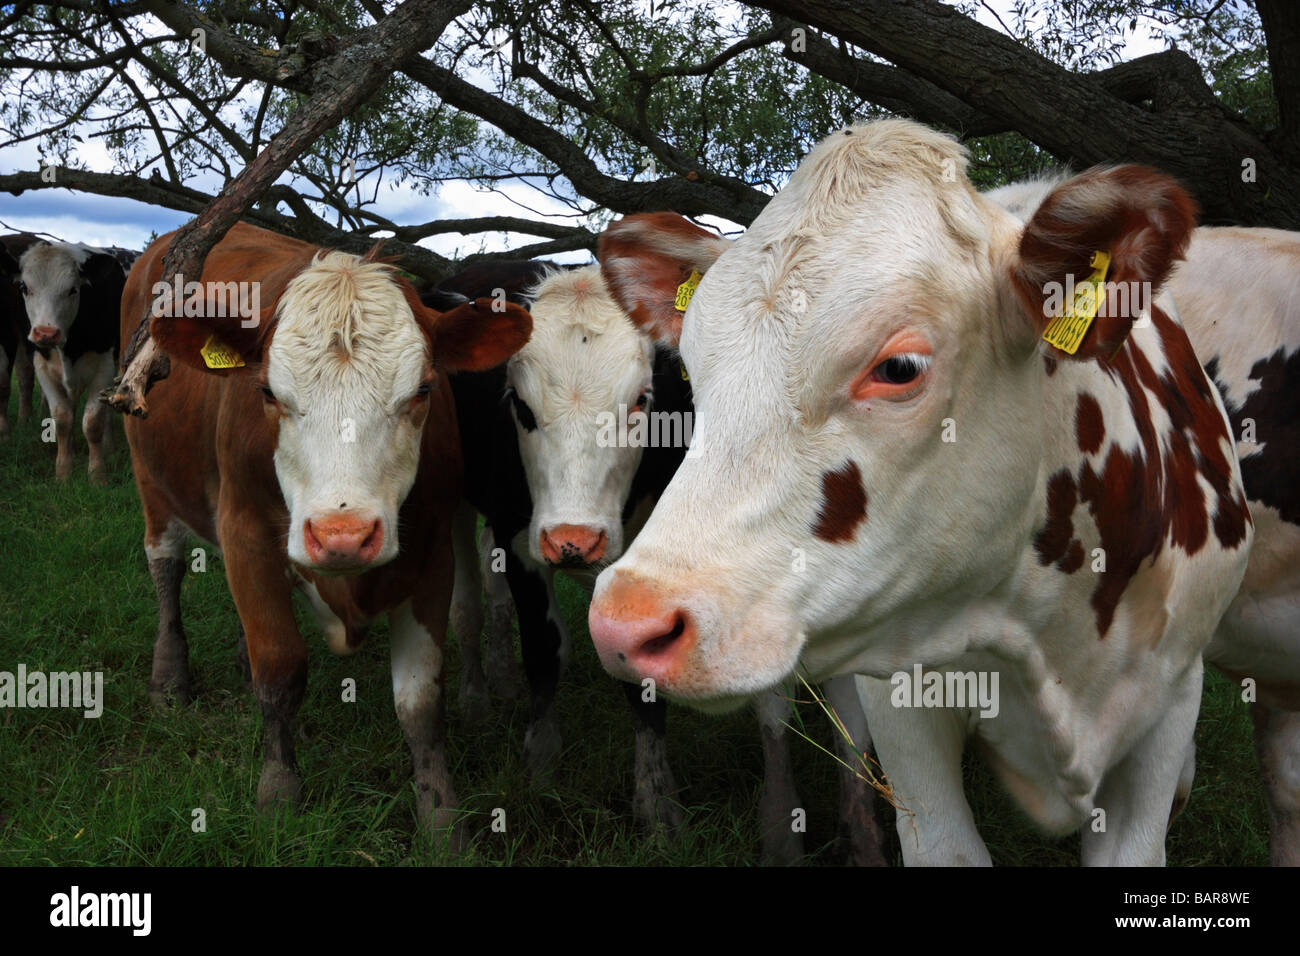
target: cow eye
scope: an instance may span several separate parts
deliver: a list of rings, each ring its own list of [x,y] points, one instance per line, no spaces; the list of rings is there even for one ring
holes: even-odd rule
[[[417,398],[425,398],[430,394],[432,386],[432,381],[422,382],[415,392]]]
[[[902,353],[890,357],[876,367],[872,373],[873,380],[886,384],[899,385],[910,383],[923,374],[930,364],[930,356],[913,353]]]
[[[20,294],[24,296],[28,295],[28,288],[25,282],[21,281],[17,283],[17,287]]]
[[[510,395],[513,409],[521,427],[528,431],[534,431],[537,427],[537,423],[533,412],[523,399],[512,388]]]
[[[636,398],[635,407],[638,409],[644,409],[649,405],[650,396],[648,392],[644,391]]]
[[[267,404],[274,404],[278,401],[270,386],[266,384],[262,384],[258,387],[264,399]]]
[[[74,288],[69,289],[67,293],[68,296],[71,297],[76,295],[78,291],[76,287],[72,287]]]

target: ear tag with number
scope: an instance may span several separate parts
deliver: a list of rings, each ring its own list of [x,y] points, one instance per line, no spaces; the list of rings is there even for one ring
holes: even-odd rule
[[[685,312],[702,278],[702,274],[693,269],[690,275],[676,290],[675,307],[678,311]]]
[[[1109,253],[1095,250],[1090,261],[1091,272],[1087,278],[1075,286],[1073,301],[1066,305],[1062,313],[1052,319],[1044,330],[1043,339],[1070,355],[1076,354],[1081,343],[1105,299],[1105,279],[1110,263]]]
[[[200,352],[206,366],[211,369],[226,369],[244,367],[245,363],[239,353],[223,342],[218,339],[215,333],[210,335]]]

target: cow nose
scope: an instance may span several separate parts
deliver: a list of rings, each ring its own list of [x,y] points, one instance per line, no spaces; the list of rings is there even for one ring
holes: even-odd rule
[[[589,631],[603,666],[612,675],[621,679],[636,681],[649,677],[662,681],[674,677],[696,642],[696,629],[690,614],[674,602],[661,600],[648,588],[628,581],[623,577],[616,577],[589,607]]]
[[[543,557],[550,565],[563,567],[578,567],[590,565],[600,560],[606,551],[608,539],[604,530],[588,526],[561,524],[548,529],[543,529],[540,536],[540,550]]]
[[[32,328],[29,336],[31,341],[35,344],[41,346],[52,346],[57,345],[61,337],[61,331],[55,327],[45,326],[37,326]]]
[[[310,518],[304,522],[304,543],[307,556],[315,566],[325,569],[345,570],[358,569],[371,563],[378,555],[383,543],[383,527],[378,518],[360,516],[347,513],[336,513]]]

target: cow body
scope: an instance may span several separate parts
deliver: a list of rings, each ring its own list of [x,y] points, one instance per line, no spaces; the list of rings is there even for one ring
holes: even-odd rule
[[[81,396],[91,395],[82,417],[82,428],[89,450],[88,474],[92,481],[102,483],[107,480],[106,457],[111,448],[111,430],[107,408],[96,399],[99,392],[110,385],[116,372],[118,318],[126,273],[120,260],[110,251],[82,245],[41,242],[31,244],[20,257],[19,291],[23,295],[29,328],[26,337],[33,346],[35,373],[54,420],[57,440],[56,479],[67,479],[72,469],[72,424]]]
[[[880,761],[901,805],[897,824],[906,863],[989,862],[962,791],[961,753],[973,736],[1017,802],[1039,826],[1055,834],[1082,828],[1086,863],[1162,863],[1170,809],[1190,784],[1192,736],[1200,698],[1202,653],[1243,579],[1253,531],[1223,406],[1175,319],[1154,305],[1146,322],[1104,305],[1071,356],[1040,341],[1060,295],[1107,252],[1110,280],[1158,291],[1193,229],[1194,206],[1172,181],[1136,167],[1094,171],[1058,186],[1025,226],[974,191],[963,175],[965,152],[948,138],[906,121],[885,121],[836,133],[814,150],[741,239],[721,254],[680,226],[631,218],[606,232],[600,256],[612,288],[637,322],[679,342],[695,388],[703,446],[678,472],[638,540],[599,580],[590,615],[592,637],[607,668],[618,676],[652,676],[666,695],[707,708],[729,707],[801,667],[814,678],[856,673]],[[664,303],[691,269],[706,273],[683,319],[674,320]],[[990,707],[953,704],[951,689],[998,677]]]
[[[0,236],[0,438],[9,432],[8,409],[12,375],[17,379],[19,394],[18,416],[20,420],[27,420],[32,414],[31,400],[34,381],[34,347],[28,338],[30,329],[23,298],[16,285],[20,280],[19,260],[27,249],[43,240],[29,232]]]
[[[307,650],[294,619],[290,596],[295,587],[307,593],[333,650],[344,653],[357,648],[368,622],[387,612],[391,631],[395,707],[414,759],[420,823],[447,826],[456,802],[443,751],[442,653],[453,572],[450,527],[462,481],[454,405],[444,368],[496,364],[527,338],[528,316],[516,308],[497,317],[471,303],[442,317],[421,307],[412,289],[386,268],[237,223],[206,258],[202,283],[257,283],[265,309],[257,316],[154,317],[152,335],[173,358],[171,375],[154,387],[149,418],[127,420],[126,429],[146,523],[145,546],[161,612],[150,689],[157,700],[189,697],[188,653],[178,605],[190,531],[220,547],[246,642],[252,682],[264,719],[264,762],[258,789],[259,807],[297,798],[301,784],[294,755],[293,723],[305,686]],[[170,234],[153,243],[133,269],[122,304],[120,332],[125,343],[154,299]]]
[[[525,668],[532,697],[532,714],[524,745],[528,766],[535,776],[548,773],[562,744],[553,702],[569,649],[569,636],[555,598],[554,575],[561,570],[590,590],[597,569],[617,557],[634,537],[684,457],[693,413],[690,386],[674,349],[656,345],[637,330],[607,294],[597,266],[563,272],[541,263],[502,263],[499,272],[480,266],[443,284],[426,302],[448,292],[489,297],[500,290],[529,304],[534,320],[534,337],[505,367],[452,378],[466,461],[466,498],[486,519],[485,540],[504,549],[504,574],[484,570],[489,609],[488,664],[496,647],[508,647],[508,602],[500,590],[503,577],[517,607]],[[637,683],[623,683],[636,726],[634,814],[643,827],[677,826],[682,818],[666,747],[666,702]],[[791,829],[791,809],[800,805],[791,772],[786,729],[791,703],[783,693],[766,696],[757,706],[766,760],[761,808],[764,861],[790,863],[804,852],[799,834]],[[463,647],[462,700],[481,713],[487,694],[475,637],[480,628],[472,516],[463,523],[452,621]],[[849,771],[841,779],[841,828],[854,863],[881,863],[871,789]],[[839,700],[853,734],[836,742],[851,767],[869,742],[850,681],[827,691]],[[650,424],[642,433],[647,445],[618,441],[620,418],[627,433],[640,419]]]
[[[1295,395],[1300,394],[1300,278],[1300,233],[1265,228],[1201,227],[1194,231],[1184,258],[1165,286],[1196,355],[1220,393],[1229,413],[1255,533],[1250,562],[1240,589],[1221,622],[1204,658],[1250,689],[1257,745],[1272,823],[1271,856],[1275,864],[1300,865],[1300,631],[1300,452]],[[1022,220],[1029,219],[1062,177],[1053,176],[1001,187],[986,194]]]

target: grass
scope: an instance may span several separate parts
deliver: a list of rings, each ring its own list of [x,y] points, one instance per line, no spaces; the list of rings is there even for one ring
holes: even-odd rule
[[[715,719],[677,708],[669,716],[669,751],[688,814],[684,835],[668,844],[643,837],[631,820],[632,724],[622,693],[600,668],[586,632],[585,598],[578,588],[562,581],[560,598],[575,649],[557,701],[565,747],[551,789],[535,794],[528,785],[521,760],[527,705],[497,701],[490,725],[475,731],[462,725],[455,699],[459,663],[455,639],[448,641],[449,757],[461,804],[477,837],[459,857],[416,834],[409,754],[393,714],[385,628],[377,627],[360,654],[335,658],[303,614],[310,655],[309,684],[296,735],[305,798],[299,810],[263,818],[252,809],[260,762],[260,717],[234,663],[237,621],[219,556],[209,553],[206,573],[187,573],[181,598],[197,698],[191,706],[164,713],[153,709],[146,693],[157,610],[140,543],[143,527],[119,422],[108,487],[88,485],[82,445],[73,479],[53,483],[53,453],[34,422],[16,423],[11,438],[0,444],[0,670],[103,670],[106,699],[102,718],[89,721],[74,711],[0,709],[0,865],[755,865],[758,861],[757,801],[763,765],[756,724],[746,712]],[[1267,862],[1267,821],[1251,740],[1249,715],[1234,685],[1211,671],[1198,730],[1198,775],[1190,804],[1167,841],[1171,865],[1259,865]],[[972,807],[996,864],[1074,865],[1078,839],[1052,840],[1035,833],[977,759],[965,769]],[[792,734],[795,772],[807,812],[809,863],[834,863],[836,764],[813,743]],[[833,745],[830,724],[811,701],[800,706],[797,720],[821,748]],[[342,703],[341,684],[349,676],[357,681],[357,703]],[[505,809],[506,832],[488,827],[495,807]],[[204,810],[207,832],[193,831],[194,809]]]

